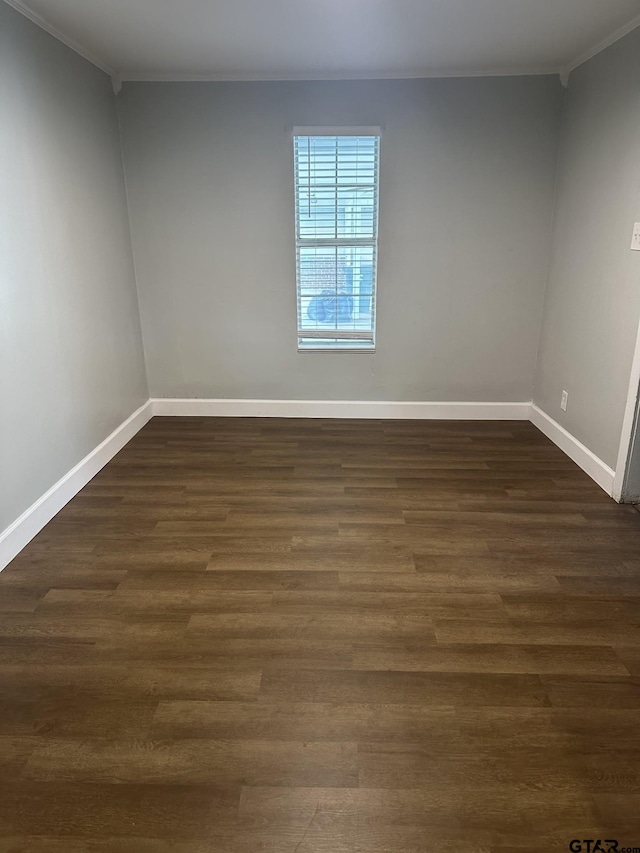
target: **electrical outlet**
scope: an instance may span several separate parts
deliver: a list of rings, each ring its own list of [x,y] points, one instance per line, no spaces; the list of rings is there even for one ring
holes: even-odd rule
[[[631,245],[631,249],[635,251],[640,251],[640,222],[634,223],[634,227]]]
[[[568,392],[564,390],[562,391],[560,407],[562,411],[567,411],[568,399]]]

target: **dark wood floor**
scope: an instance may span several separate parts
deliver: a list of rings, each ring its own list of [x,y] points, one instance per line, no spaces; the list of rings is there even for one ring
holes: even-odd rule
[[[531,424],[156,418],[61,512],[0,577],[0,851],[164,853],[532,853],[568,850],[571,839],[604,837],[640,848],[640,514],[616,505]]]

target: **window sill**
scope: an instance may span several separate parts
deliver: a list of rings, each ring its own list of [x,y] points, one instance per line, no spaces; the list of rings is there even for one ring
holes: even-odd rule
[[[375,353],[375,343],[368,344],[361,341],[336,341],[318,339],[314,340],[298,340],[298,352],[302,353],[315,352],[362,353],[360,354]]]

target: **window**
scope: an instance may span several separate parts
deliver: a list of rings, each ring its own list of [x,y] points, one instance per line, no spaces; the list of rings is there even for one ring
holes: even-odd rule
[[[294,137],[298,350],[334,350],[373,351],[375,344],[378,190],[380,131],[376,128],[344,128],[327,130],[316,128],[295,128]]]

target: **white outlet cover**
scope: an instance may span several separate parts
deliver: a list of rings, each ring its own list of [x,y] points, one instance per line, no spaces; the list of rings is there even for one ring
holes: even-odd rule
[[[635,251],[640,251],[640,222],[634,223],[634,227],[631,245],[631,249]]]

